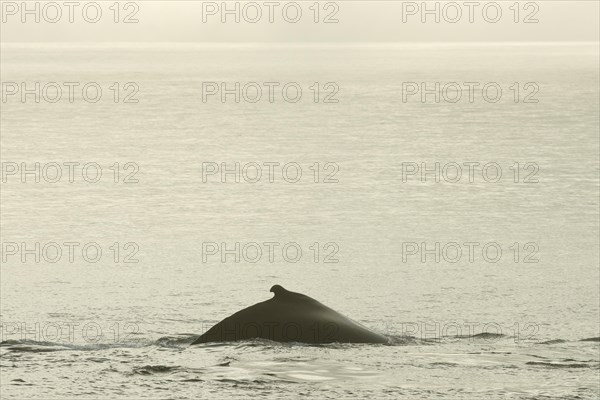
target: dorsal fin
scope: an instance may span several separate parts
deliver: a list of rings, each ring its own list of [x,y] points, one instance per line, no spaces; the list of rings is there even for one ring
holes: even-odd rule
[[[310,297],[300,293],[289,291],[280,285],[275,285],[271,287],[270,292],[275,294],[273,298],[279,301],[298,301],[307,302],[309,301],[314,303],[321,304]]]
[[[286,290],[286,289],[279,285],[275,285],[271,287],[270,292],[271,292],[275,294],[275,297],[281,296],[286,294],[290,292]]]

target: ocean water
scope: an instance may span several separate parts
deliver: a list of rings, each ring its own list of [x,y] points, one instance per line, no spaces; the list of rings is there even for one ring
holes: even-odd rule
[[[33,96],[6,95],[1,114],[2,206],[0,397],[9,399],[186,398],[394,398],[597,399],[600,395],[599,195],[599,52],[597,43],[526,45],[163,45],[2,45],[1,79],[16,85],[57,82],[64,95],[52,104],[56,86],[49,86],[38,104]],[[261,341],[189,346],[196,336],[231,313],[271,297],[269,289],[274,283],[308,295],[390,338],[389,345],[314,345]],[[255,82],[264,89],[258,102],[202,95],[204,82],[226,82],[229,89]],[[447,98],[406,94],[425,82],[430,90],[439,82]],[[86,102],[79,89],[92,81],[103,90],[99,102]],[[457,85],[490,86],[488,101],[477,88],[472,103],[465,88],[456,103]],[[279,90],[289,82],[303,90],[298,102],[285,101]],[[239,162],[239,176],[212,174],[214,166],[235,171]],[[433,171],[422,177],[413,168],[433,170],[440,162],[439,183]],[[78,82],[71,103],[63,82]],[[273,102],[269,101],[265,82],[277,82]],[[496,87],[503,89],[500,100],[491,102]],[[23,167],[33,171],[37,162],[41,172],[21,175]],[[71,183],[66,163],[76,163]],[[57,164],[63,176],[53,184]],[[261,165],[261,180],[255,180],[256,165]],[[455,182],[457,164],[463,175]],[[246,98],[254,99],[251,84]],[[268,164],[275,169],[270,182]]]

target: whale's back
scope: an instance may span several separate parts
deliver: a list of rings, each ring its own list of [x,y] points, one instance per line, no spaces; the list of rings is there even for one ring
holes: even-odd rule
[[[273,298],[256,304],[239,311],[226,318],[210,329],[196,340],[193,344],[212,342],[233,341],[246,340],[259,338],[282,342],[327,343],[337,342],[346,343],[387,343],[387,338],[374,332],[344,316],[314,299],[300,293],[287,291],[279,285],[275,285],[270,290],[275,294]]]

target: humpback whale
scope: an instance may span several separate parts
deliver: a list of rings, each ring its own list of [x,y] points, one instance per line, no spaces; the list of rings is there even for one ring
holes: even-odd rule
[[[241,310],[226,318],[212,327],[194,341],[191,345],[213,342],[227,342],[261,338],[281,342],[328,343],[388,343],[387,338],[346,317],[308,296],[286,290],[281,285],[273,285],[270,290],[274,297]]]

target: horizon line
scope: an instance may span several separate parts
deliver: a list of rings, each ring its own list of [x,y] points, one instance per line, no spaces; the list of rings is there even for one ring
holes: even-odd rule
[[[487,41],[398,41],[358,42],[354,41],[342,42],[302,42],[298,41],[284,42],[259,41],[253,42],[246,42],[242,41],[238,42],[224,42],[168,41],[142,41],[138,42],[82,41],[0,41],[0,45],[17,45],[22,44],[39,45],[62,44],[91,45],[145,45],[152,44],[175,45],[405,45],[409,44],[414,45],[549,45],[554,44],[558,45],[577,44],[600,44],[600,40],[592,41]]]

